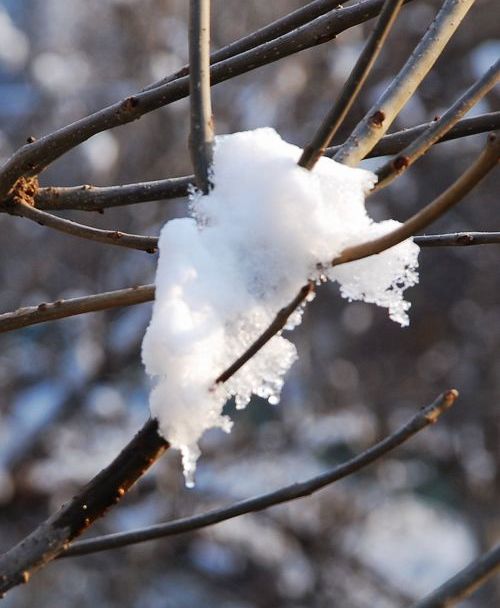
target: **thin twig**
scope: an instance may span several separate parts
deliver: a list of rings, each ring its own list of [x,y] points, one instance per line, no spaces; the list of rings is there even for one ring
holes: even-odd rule
[[[35,141],[20,148],[0,169],[0,201],[4,199],[19,178],[23,176],[30,177],[40,174],[46,167],[67,152],[98,133],[136,120],[147,113],[186,97],[189,92],[189,77],[183,77],[162,86],[136,94],[100,110]],[[333,11],[318,18],[278,38],[213,65],[210,71],[210,77],[212,85],[219,83],[301,51],[328,42],[342,32],[374,17],[380,12],[384,0],[364,0],[356,4]]]
[[[107,550],[195,530],[221,522],[247,513],[259,511],[280,504],[308,496],[331,484],[356,472],[377,460],[390,451],[405,442],[422,429],[436,422],[440,416],[452,406],[458,396],[458,391],[451,389],[441,395],[430,405],[423,408],[402,427],[381,441],[350,460],[308,480],[289,485],[272,492],[242,501],[230,506],[198,515],[148,527],[138,530],[108,535],[75,543],[63,553],[59,557],[70,557]]]
[[[34,198],[36,208],[51,211],[72,209],[86,211],[99,211],[112,207],[187,196],[190,186],[195,184],[194,175],[140,183],[105,187],[86,185],[71,187],[52,187],[38,188]],[[434,144],[494,130],[500,128],[500,112],[493,112],[461,120]],[[434,123],[430,122],[384,136],[368,156],[372,157],[398,153]],[[325,149],[325,156],[332,156],[339,150],[340,145]]]
[[[441,8],[433,22],[414,50],[411,56],[389,86],[355,129],[333,158],[339,162],[352,166],[358,164],[384,135],[402,108],[410,98],[442,52],[447,43],[472,5],[475,0],[445,0]]]
[[[414,604],[412,608],[447,608],[466,598],[476,591],[484,582],[500,570],[500,544],[495,547],[471,563],[433,592],[425,598]]]
[[[488,138],[487,145],[473,164],[444,192],[429,204],[406,221],[395,230],[374,240],[349,247],[343,250],[340,255],[331,262],[335,266],[364,258],[384,251],[396,245],[429,225],[444,214],[448,210],[463,199],[481,179],[487,175],[498,163],[500,156],[500,138],[492,134]]]
[[[20,584],[27,582],[32,574],[46,565],[65,549],[70,541],[79,535],[112,506],[118,502],[130,488],[169,447],[168,443],[157,433],[157,420],[149,420],[111,464],[104,469],[67,504],[33,531],[30,535],[0,557],[0,590],[2,594]]]
[[[100,311],[118,307],[134,305],[154,300],[155,289],[154,285],[142,285],[134,287],[65,300],[61,299],[50,303],[42,303],[36,306],[22,308],[12,312],[0,314],[0,333],[6,332],[44,322],[92,312]]]
[[[29,219],[39,224],[70,235],[101,243],[140,250],[150,253],[155,253],[157,250],[158,239],[154,237],[130,234],[115,230],[105,230],[92,227],[59,217],[38,209],[18,199],[11,204],[4,204],[3,210],[12,215]]]
[[[215,384],[224,383],[231,377],[250,359],[275,335],[283,329],[292,313],[307,300],[314,290],[314,282],[310,281],[302,287],[292,302],[277,313],[273,321],[268,327],[248,348],[238,359],[216,378]]]
[[[314,136],[310,143],[306,145],[298,162],[299,166],[311,170],[322,155],[341,125],[357,97],[373,66],[382,48],[402,6],[404,0],[386,0],[374,28],[338,98]]]
[[[485,148],[475,163],[451,186],[437,198],[395,230],[379,238],[344,249],[330,264],[336,266],[377,254],[396,245],[424,228],[434,221],[453,205],[457,203],[497,164],[500,146],[500,140],[492,134],[488,138],[488,142]],[[274,320],[238,359],[218,376],[214,383],[225,382],[249,360],[275,335],[285,326],[288,319],[298,307],[304,303],[311,290],[311,281],[302,287],[292,302],[279,311]]]
[[[189,139],[189,146],[197,187],[205,194],[209,193],[210,185],[209,174],[213,158],[214,133],[210,91],[210,0],[190,0],[189,48],[190,70],[189,74],[190,88],[190,117],[191,129]]]
[[[500,244],[500,232],[456,232],[458,233],[427,235],[417,236],[412,240],[421,247],[469,246],[493,244]]]
[[[442,117],[431,124],[428,129],[417,138],[397,156],[386,163],[376,171],[378,180],[372,192],[387,186],[398,176],[408,169],[416,160],[426,153],[435,142],[449,131],[458,121],[464,115],[486,95],[500,80],[500,60],[499,60],[477,81],[446,111]]]

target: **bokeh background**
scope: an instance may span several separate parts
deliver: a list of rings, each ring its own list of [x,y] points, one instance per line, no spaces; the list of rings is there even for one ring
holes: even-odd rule
[[[212,431],[206,435],[194,490],[184,488],[178,453],[170,452],[90,534],[121,531],[203,511],[313,475],[361,451],[447,388],[459,388],[460,402],[435,426],[361,473],[314,496],[190,534],[105,553],[53,563],[26,586],[13,591],[4,601],[9,608],[63,606],[79,607],[194,608],[212,606],[227,608],[304,607],[397,608],[430,591],[500,537],[499,498],[500,294],[498,246],[427,250],[421,252],[421,282],[407,293],[412,302],[410,328],[399,329],[380,308],[341,300],[335,285],[323,286],[294,336],[301,357],[291,371],[279,406],[257,401],[238,414],[232,435]],[[147,417],[148,384],[140,362],[140,343],[152,309],[145,305],[51,322],[0,336],[0,534],[2,551],[20,539],[113,458]],[[187,2],[183,0],[86,0],[0,0],[0,158],[2,162],[30,136],[40,136],[138,90],[183,65],[187,58]],[[68,237],[21,219],[0,214],[0,312],[65,297],[89,294],[153,281],[155,256]],[[336,40],[219,85],[212,92],[218,134],[272,125],[288,140],[302,146],[319,123],[348,74],[372,24],[347,31]],[[42,175],[42,185],[115,184],[191,174],[187,150],[188,100],[182,100],[129,125],[98,135],[61,159]],[[439,114],[500,55],[496,0],[479,0],[430,74],[395,123],[393,130],[427,121]],[[448,186],[471,162],[485,141],[484,134],[438,146],[406,174],[368,202],[372,217],[404,219]],[[341,141],[403,63],[430,22],[439,3],[417,0],[404,8],[362,96],[337,139]],[[294,0],[255,1],[213,0],[213,46],[214,50],[305,3]],[[70,213],[65,215],[97,226],[155,235],[167,219],[187,213],[185,199],[123,207],[100,214]],[[472,194],[428,232],[500,229],[495,176],[490,175]],[[492,581],[463,606],[480,607],[500,605],[500,582]],[[496,90],[472,112],[479,113],[499,108]]]

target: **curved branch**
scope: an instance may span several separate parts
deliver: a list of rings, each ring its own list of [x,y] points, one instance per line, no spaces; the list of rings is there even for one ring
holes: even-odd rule
[[[189,46],[190,72],[190,114],[191,130],[189,140],[190,153],[198,188],[205,194],[209,193],[210,186],[209,173],[213,158],[214,133],[210,91],[210,0],[190,0]]]
[[[416,139],[397,156],[386,163],[375,172],[379,179],[372,191],[376,191],[390,184],[396,177],[404,172],[417,160],[428,151],[433,144],[450,130],[457,122],[464,115],[488,93],[500,80],[500,59],[459,98],[445,113],[441,118],[432,123],[426,131]]]
[[[434,20],[408,60],[389,86],[359,124],[334,157],[338,162],[353,166],[359,163],[383,136],[402,108],[407,102],[430,70],[475,0],[445,0]]]
[[[189,77],[183,77],[174,81],[147,91],[141,92],[100,110],[20,148],[0,169],[0,200],[5,198],[18,179],[22,176],[30,177],[37,175],[53,162],[67,152],[98,133],[137,120],[143,115],[187,96],[189,91]],[[316,19],[278,38],[213,65],[210,71],[211,84],[216,84],[311,47],[327,42],[345,30],[371,19],[380,12],[384,0],[363,0],[357,4],[339,9]]]
[[[29,219],[39,224],[70,235],[101,243],[140,250],[150,253],[155,253],[157,250],[158,239],[154,237],[130,234],[115,230],[105,230],[92,227],[59,217],[38,209],[25,202],[15,197],[15,200],[10,204],[5,204],[3,210],[12,215]]]
[[[128,490],[169,447],[168,443],[157,433],[157,421],[149,420],[111,464],[104,469],[67,504],[33,531],[30,535],[0,557],[0,590],[2,594],[20,584],[27,582],[31,575],[51,561],[66,548],[69,542],[80,534],[106,512],[108,508],[119,502]]]
[[[375,26],[336,102],[332,107],[314,136],[310,143],[306,145],[298,162],[299,166],[311,170],[322,155],[344,120],[368,76],[382,48],[402,6],[404,0],[386,0]]]
[[[500,544],[472,562],[453,577],[425,598],[414,604],[412,608],[447,608],[466,598],[471,594],[490,577],[499,572],[500,568]]]
[[[44,322],[92,312],[100,311],[123,306],[129,306],[154,300],[155,289],[154,285],[142,285],[108,292],[64,300],[60,300],[50,303],[42,303],[36,306],[22,308],[12,312],[0,314],[0,333],[6,332]]]
[[[378,443],[352,459],[306,481],[295,483],[272,492],[242,501],[230,506],[192,517],[184,518],[138,530],[114,534],[77,542],[60,555],[61,558],[77,556],[116,548],[199,529],[245,514],[262,510],[280,504],[311,495],[319,490],[364,468],[403,443],[425,427],[436,422],[441,415],[452,406],[458,396],[458,391],[451,389],[441,395],[430,405],[423,408],[402,427]]]

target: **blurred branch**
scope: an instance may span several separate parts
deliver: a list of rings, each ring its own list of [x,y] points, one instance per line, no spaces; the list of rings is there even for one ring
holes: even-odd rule
[[[262,44],[276,39],[307,23],[328,12],[340,7],[338,0],[314,0],[305,6],[298,9],[242,38],[231,43],[216,51],[210,55],[210,64],[214,64],[254,48]],[[173,74],[147,86],[144,91],[153,89],[173,81],[189,74],[189,66],[185,65]]]
[[[425,235],[414,237],[414,242],[421,247],[461,246],[467,246],[493,244],[500,244],[500,232],[456,232],[458,233],[445,234]]]
[[[205,195],[210,191],[210,178],[209,173],[213,158],[214,133],[210,91],[210,0],[190,0],[189,48],[190,72],[190,117],[191,129],[189,139],[189,145],[197,186]]]
[[[56,513],[40,525],[27,537],[0,557],[0,590],[2,594],[20,584],[27,582],[32,574],[47,564],[66,548],[68,543],[79,535],[112,506],[117,503],[130,488],[169,447],[168,443],[157,433],[157,421],[149,420],[109,466],[104,469],[67,504]]]
[[[458,392],[453,389],[442,394],[430,405],[423,408],[402,427],[381,441],[352,459],[306,481],[295,483],[272,492],[242,501],[230,506],[199,515],[152,526],[138,530],[108,535],[78,542],[62,553],[59,557],[67,557],[87,554],[121,547],[167,536],[188,532],[218,523],[245,514],[262,510],[280,504],[311,495],[321,489],[362,469],[380,458],[388,452],[402,444],[427,426],[436,422],[441,415],[452,406],[458,396]]]
[[[407,102],[430,70],[475,0],[445,0],[440,10],[408,60],[389,86],[355,129],[333,158],[339,162],[352,166],[356,165],[367,155],[388,129],[402,108]]]
[[[414,604],[412,608],[446,608],[455,604],[459,601],[466,598],[470,595],[489,578],[495,574],[500,570],[500,545],[498,545],[470,564],[425,598]]]
[[[103,293],[64,300],[60,300],[50,303],[42,303],[37,306],[27,307],[11,312],[0,314],[0,333],[11,331],[24,327],[44,322],[87,313],[105,310],[118,307],[134,305],[153,300],[155,291],[154,285],[142,285]]]
[[[488,93],[500,80],[500,59],[459,98],[445,113],[442,117],[431,124],[428,129],[417,138],[397,156],[386,163],[376,171],[378,180],[372,192],[387,186],[399,175],[409,168],[416,160],[426,153],[437,140],[448,132],[458,121],[464,115]]]
[[[92,227],[59,217],[38,209],[23,200],[15,194],[10,199],[0,206],[0,210],[15,216],[22,217],[33,221],[39,224],[70,235],[101,243],[145,251],[148,253],[156,253],[158,238],[146,236],[130,234],[115,230],[105,230]]]
[[[44,210],[66,210],[70,209],[86,211],[100,211],[106,208],[187,196],[189,190],[189,186],[194,185],[194,175],[141,183],[104,187],[99,187],[88,185],[83,185],[72,187],[52,187],[38,188],[34,198],[36,208]],[[500,112],[493,112],[474,117],[461,120],[434,144],[469,136],[493,130],[500,128]],[[367,157],[372,157],[397,153],[413,141],[434,123],[427,123],[413,127],[384,136]],[[341,147],[335,146],[325,149],[325,156],[333,156]]]
[[[32,177],[37,175],[53,162],[64,154],[98,133],[133,121],[150,112],[187,96],[189,92],[189,77],[183,77],[174,81],[147,91],[136,94],[100,110],[20,148],[0,169],[0,201],[6,196],[20,177]],[[311,47],[327,42],[345,30],[371,19],[380,12],[384,0],[363,0],[363,1],[322,16],[280,37],[213,65],[210,71],[211,84],[216,84]]]
[[[330,263],[333,267],[380,253],[392,247],[408,238],[434,221],[453,205],[457,203],[497,164],[500,147],[500,140],[493,135],[489,135],[486,147],[472,166],[451,186],[437,198],[395,230],[377,239],[346,248]],[[288,319],[306,300],[312,289],[312,283],[310,282],[302,287],[291,303],[279,311],[273,321],[232,365],[222,372],[216,379],[215,383],[225,382],[235,373],[284,327]]]
[[[380,253],[396,245],[426,227],[437,219],[453,206],[462,200],[482,178],[497,165],[500,157],[500,138],[491,133],[486,146],[476,161],[443,193],[393,231],[374,240],[347,248],[336,258],[332,262],[333,266],[357,260]]]
[[[327,115],[311,141],[304,149],[298,162],[299,166],[311,170],[319,159],[324,153],[326,148],[341,125],[357,97],[379,54],[402,6],[404,0],[385,0],[382,10],[375,26],[337,100]]]

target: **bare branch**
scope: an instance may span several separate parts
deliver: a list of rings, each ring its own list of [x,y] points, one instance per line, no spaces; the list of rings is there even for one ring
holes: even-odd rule
[[[194,185],[194,175],[134,184],[103,187],[84,185],[72,187],[54,187],[38,188],[34,198],[36,208],[44,210],[61,210],[74,209],[86,211],[99,211],[112,207],[187,196],[190,185]],[[476,134],[494,130],[500,128],[500,112],[493,112],[461,120],[435,143],[439,143]],[[426,123],[384,136],[368,156],[372,157],[398,153],[434,123]],[[339,150],[341,146],[333,146],[325,151],[325,156],[332,156]]]
[[[191,0],[190,5],[189,46],[190,70],[190,106],[191,128],[189,143],[191,158],[198,188],[205,194],[209,193],[210,186],[209,173],[213,157],[214,134],[210,92],[210,0]]]
[[[493,134],[489,136],[487,145],[476,161],[444,192],[433,201],[393,231],[374,240],[347,248],[336,258],[331,262],[335,266],[377,254],[390,248],[403,241],[432,223],[454,205],[461,201],[484,176],[496,166],[500,157],[500,139]]]
[[[487,94],[500,80],[500,59],[460,97],[445,113],[442,117],[431,124],[429,128],[398,155],[386,163],[376,171],[378,180],[372,192],[387,186],[399,175],[408,169],[414,162],[428,151],[433,144],[456,124],[461,117],[465,114]]]
[[[187,196],[190,186],[194,184],[194,176],[186,176],[133,184],[104,187],[99,187],[88,185],[84,185],[73,187],[55,187],[39,188],[35,196],[35,205],[38,209],[47,210],[60,210],[71,209],[87,211],[100,211],[107,208],[145,202],[182,197]]]
[[[447,43],[472,5],[475,0],[445,0],[435,19],[401,70],[373,107],[369,111],[334,157],[339,162],[353,166],[359,163],[383,136],[402,108],[407,102],[442,52]]]
[[[339,97],[327,115],[311,141],[304,149],[298,162],[299,166],[311,170],[319,159],[324,153],[326,148],[331,141],[352,106],[369,74],[380,52],[403,4],[403,0],[386,0],[374,29],[371,34],[350,75],[343,88]]]
[[[426,235],[414,237],[414,242],[422,247],[465,246],[481,245],[494,244],[500,244],[500,232],[456,232],[458,233],[444,234]]]
[[[412,608],[447,608],[466,598],[473,593],[490,577],[499,572],[500,568],[500,544],[472,562],[466,567],[425,598],[414,604]]]
[[[20,584],[27,582],[32,574],[47,564],[66,548],[68,543],[86,529],[110,507],[117,503],[130,488],[169,447],[168,443],[157,433],[157,420],[149,420],[109,466],[104,469],[67,504],[33,531],[30,535],[0,557],[0,590],[2,594]]]
[[[67,152],[98,133],[137,120],[143,115],[187,96],[189,91],[189,77],[183,77],[159,87],[136,94],[85,117],[50,134],[20,148],[0,169],[0,200],[5,198],[20,176],[31,177],[37,175],[51,163]],[[357,4],[339,9],[316,19],[278,38],[211,66],[210,74],[211,84],[216,84],[311,47],[327,42],[345,30],[371,19],[380,12],[384,0],[364,0]]]
[[[92,227],[85,225],[66,219],[61,218],[40,210],[14,196],[10,201],[5,203],[0,209],[12,215],[29,219],[39,224],[70,235],[101,243],[145,251],[148,253],[155,253],[157,249],[158,238],[154,237],[130,234],[115,230],[105,230]]]
[[[155,290],[154,285],[143,285],[134,287],[65,300],[60,300],[50,303],[42,303],[36,306],[22,308],[16,311],[0,314],[0,333],[11,331],[24,327],[49,321],[92,312],[100,311],[123,306],[128,306],[150,301],[154,299]]]
[[[108,535],[75,543],[58,557],[72,557],[116,548],[200,529],[245,514],[262,510],[280,504],[308,496],[331,484],[357,472],[380,458],[409,439],[418,432],[437,421],[440,416],[452,406],[458,396],[458,391],[451,389],[441,395],[430,405],[423,408],[402,427],[375,445],[350,460],[306,481],[295,483],[272,492],[242,501],[230,506],[198,515],[148,527],[138,530]]]

